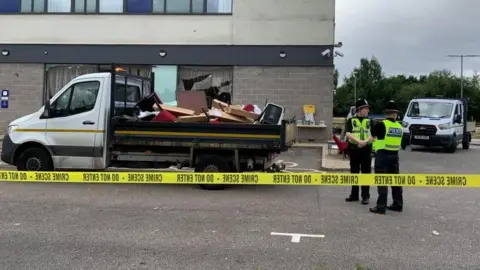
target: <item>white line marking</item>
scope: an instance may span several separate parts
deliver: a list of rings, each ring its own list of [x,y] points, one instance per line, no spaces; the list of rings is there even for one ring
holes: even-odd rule
[[[292,168],[283,170],[284,172],[291,173],[297,173],[301,172],[308,173],[323,173],[322,171],[314,169],[302,168]]]
[[[274,236],[291,236],[291,242],[295,243],[299,243],[302,236],[303,237],[322,238],[323,238],[326,236],[324,235],[304,234],[292,233],[285,233],[271,232],[271,235]]]
[[[287,168],[291,168],[296,167],[300,164],[294,162],[281,160],[277,160],[275,163],[275,164],[279,164],[283,163],[286,167]]]

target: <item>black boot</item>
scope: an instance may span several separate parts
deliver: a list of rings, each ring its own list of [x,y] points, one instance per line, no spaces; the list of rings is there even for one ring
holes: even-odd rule
[[[401,212],[403,211],[403,207],[397,204],[392,204],[386,208],[388,209],[388,210],[397,212]]]
[[[377,206],[369,209],[370,211],[371,212],[377,214],[386,214],[386,210],[387,209],[383,208]]]
[[[363,198],[361,202],[362,205],[366,205],[369,204],[369,198]]]
[[[347,202],[354,202],[359,201],[359,198],[358,197],[354,197],[351,195],[344,200]]]

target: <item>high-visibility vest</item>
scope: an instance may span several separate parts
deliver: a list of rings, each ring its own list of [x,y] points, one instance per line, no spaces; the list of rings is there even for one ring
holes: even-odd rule
[[[402,126],[400,123],[387,120],[383,120],[386,130],[385,138],[382,140],[375,140],[375,145],[376,151],[380,150],[395,151],[399,151],[401,147],[402,138],[403,134]]]
[[[370,136],[371,132],[370,131],[370,127],[371,123],[370,119],[366,118],[361,121],[357,117],[353,117],[352,119],[351,117],[352,125],[352,130],[351,134],[355,137],[361,140],[367,140]],[[357,143],[353,140],[349,140],[350,143],[355,144]]]
[[[372,151],[375,152],[376,152],[378,148],[378,143],[379,145],[378,140],[374,140],[372,143]]]

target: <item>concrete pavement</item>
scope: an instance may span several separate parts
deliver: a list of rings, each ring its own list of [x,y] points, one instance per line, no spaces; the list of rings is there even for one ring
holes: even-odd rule
[[[88,185],[1,183],[0,236],[3,244],[0,249],[3,255],[2,266],[6,269],[275,269],[352,269],[358,264],[371,269],[474,269],[480,265],[478,250],[480,235],[476,228],[479,221],[479,205],[476,190],[406,189],[406,208],[404,213],[390,213],[386,216],[378,216],[368,213],[366,207],[356,203],[347,205],[343,200],[349,188],[239,187],[219,192],[208,192],[189,186]],[[290,237],[272,236],[272,232],[324,235],[324,238],[301,238],[299,243],[292,242]]]

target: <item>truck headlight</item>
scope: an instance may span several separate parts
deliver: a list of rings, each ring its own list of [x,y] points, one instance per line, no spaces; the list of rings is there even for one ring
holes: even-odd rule
[[[18,126],[16,125],[9,125],[7,129],[7,134],[9,134],[13,132]]]
[[[452,128],[451,122],[450,122],[443,124],[439,124],[439,129],[443,130],[447,130]]]
[[[402,121],[401,124],[403,128],[407,128],[409,125],[409,123],[405,121]]]

